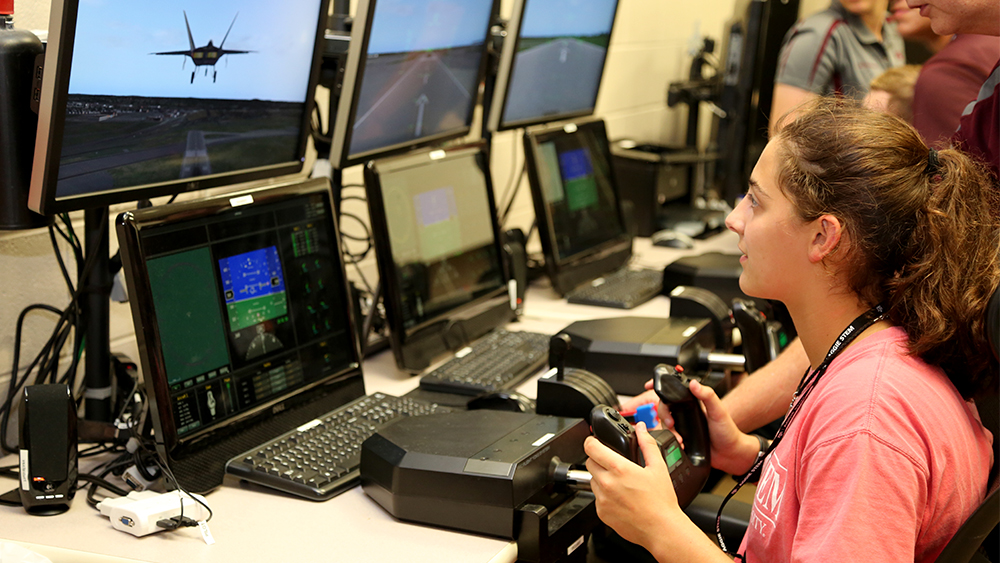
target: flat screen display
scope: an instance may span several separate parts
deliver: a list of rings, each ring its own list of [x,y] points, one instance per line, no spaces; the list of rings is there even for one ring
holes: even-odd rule
[[[178,441],[200,434],[296,394],[324,380],[350,373],[359,364],[328,188],[314,184],[300,194],[290,190],[273,195],[258,192],[253,204],[222,207],[217,201],[204,207],[193,203],[162,220],[143,224],[134,236],[129,218],[120,218],[127,246],[126,266],[132,288],[141,303],[136,325],[145,329],[143,341],[150,368],[145,377],[169,419]]]
[[[606,137],[602,137],[603,127],[598,128],[584,126],[570,132],[560,129],[534,138],[536,142],[530,145],[532,152],[532,175],[535,179],[545,209],[546,232],[550,234],[557,262],[564,263],[579,255],[589,253],[611,241],[628,235],[621,218],[618,199],[610,168],[610,154]]]
[[[380,179],[388,235],[399,298],[403,328],[409,329],[474,301],[478,298],[502,287],[505,283],[496,244],[485,178],[473,153],[465,157],[382,173]]]
[[[512,29],[503,46],[496,90],[490,117],[490,127],[494,130],[508,129],[593,114],[607,55],[618,0],[525,0],[516,4],[511,23]]]
[[[93,207],[297,172],[303,164],[319,58],[318,46],[327,21],[325,0],[289,0],[276,9],[274,4],[257,0],[226,0],[196,4],[172,0],[153,2],[63,0],[54,3],[42,87],[38,132],[29,206],[46,213]]]
[[[484,68],[485,49],[491,21],[493,0],[359,0],[352,32],[343,87],[334,126],[331,161],[342,167],[369,159],[432,144],[469,133]]]

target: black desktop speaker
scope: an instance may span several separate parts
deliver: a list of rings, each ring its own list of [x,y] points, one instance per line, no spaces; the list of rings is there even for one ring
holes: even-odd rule
[[[32,111],[32,96],[41,90],[35,88],[36,58],[40,61],[45,48],[35,35],[27,31],[5,28],[0,23],[0,229],[28,229],[42,227],[50,223],[52,218],[36,214],[28,209],[27,204],[38,116],[36,111]]]
[[[523,310],[523,303],[528,280],[526,246],[526,237],[521,229],[509,229],[504,234],[504,243],[503,248],[508,265],[508,270],[510,274],[510,279],[515,283],[515,314],[520,315]]]
[[[40,515],[58,514],[66,511],[75,493],[77,477],[77,419],[75,405],[68,385],[62,384],[32,385],[24,387],[19,413],[20,450],[19,455],[19,487],[21,503],[27,512]]]

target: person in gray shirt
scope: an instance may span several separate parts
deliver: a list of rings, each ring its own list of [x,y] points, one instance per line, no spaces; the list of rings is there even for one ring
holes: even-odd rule
[[[904,42],[893,23],[887,21],[888,0],[834,0],[828,9],[801,20],[787,34],[780,54],[769,121],[771,131],[779,118],[816,96],[835,94],[861,99],[867,94],[870,82],[886,70],[903,65],[905,61]]]

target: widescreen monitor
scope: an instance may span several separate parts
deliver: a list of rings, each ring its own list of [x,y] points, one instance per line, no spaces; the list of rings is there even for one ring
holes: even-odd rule
[[[584,123],[526,129],[524,136],[524,148],[529,181],[548,275],[555,290],[564,295],[574,288],[624,266],[631,257],[632,236],[628,231],[622,212],[620,197],[612,167],[611,155],[604,122],[597,120]]]
[[[399,157],[372,161],[365,167],[365,180],[371,212],[371,221],[391,343],[398,367],[411,372],[421,372],[439,355],[448,350],[456,350],[514,318],[514,305],[508,291],[508,275],[505,271],[487,155],[481,143],[447,150],[423,151]]]
[[[488,123],[490,130],[496,131],[592,115],[594,111],[608,51],[618,0],[516,0],[502,49],[497,81]]]
[[[279,6],[259,0],[225,0],[197,3],[168,0],[157,2],[56,0],[52,3],[48,45],[45,56],[29,207],[44,214],[83,209],[300,172],[304,164],[324,30],[328,17],[326,0],[288,0]]]
[[[485,56],[493,10],[493,0],[359,0],[353,24],[342,89],[333,126],[331,161],[339,169],[371,159],[438,143],[469,134],[480,83],[485,73]]]

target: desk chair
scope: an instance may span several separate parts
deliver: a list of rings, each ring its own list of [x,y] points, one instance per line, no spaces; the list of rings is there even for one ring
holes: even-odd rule
[[[1000,533],[997,526],[1000,521],[1000,480],[998,474],[1000,451],[1000,398],[994,393],[975,399],[984,425],[993,435],[994,460],[988,483],[988,493],[983,503],[962,526],[937,559],[939,563],[953,562],[964,563],[1000,563]],[[987,310],[987,327],[995,358],[1000,362],[1000,286],[994,292]]]

